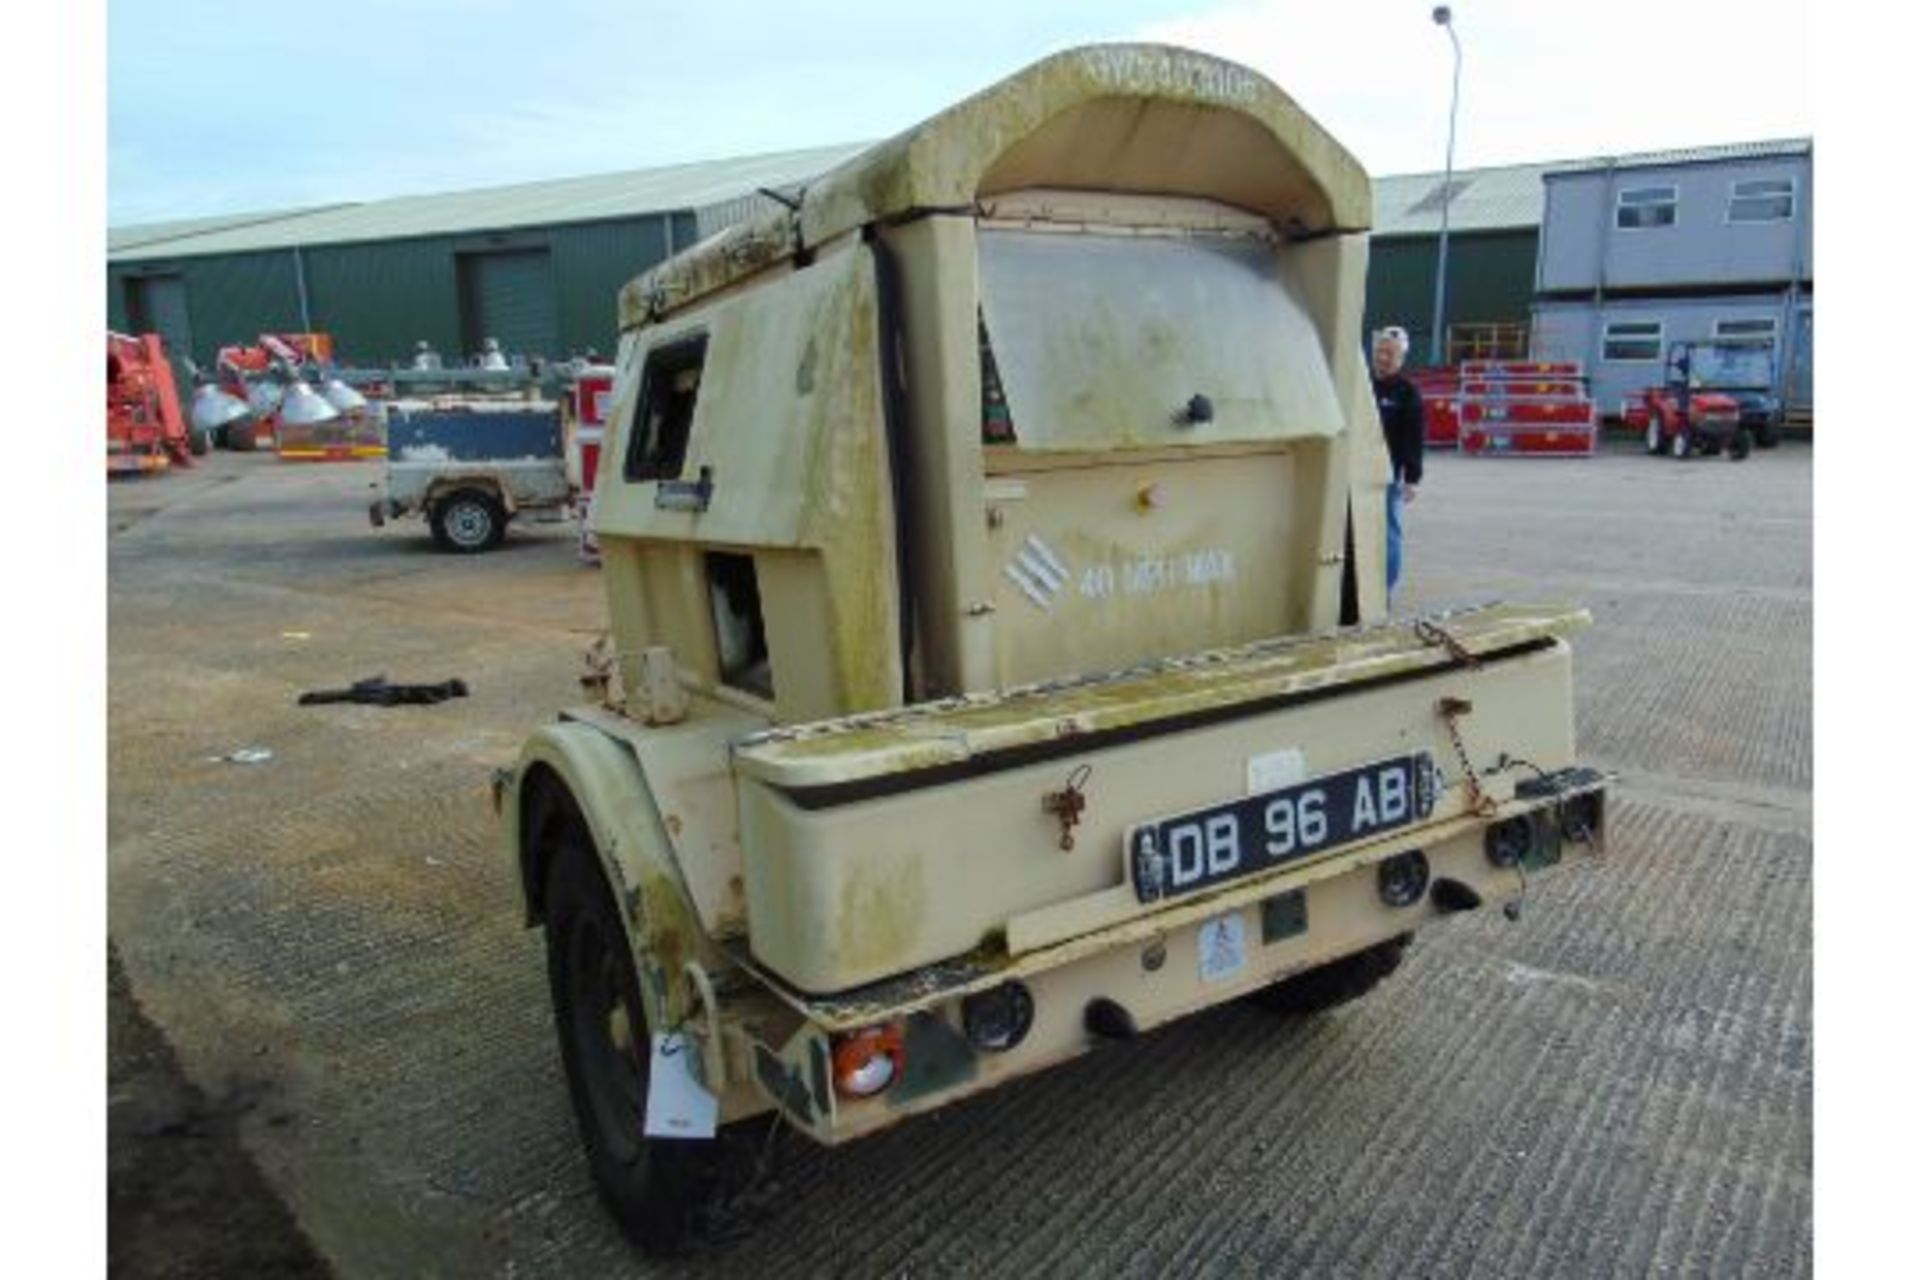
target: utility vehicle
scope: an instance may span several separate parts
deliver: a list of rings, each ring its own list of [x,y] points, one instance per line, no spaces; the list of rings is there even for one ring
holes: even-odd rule
[[[1372,195],[1359,163],[1279,89],[1249,69],[1187,51],[1129,44],[1054,55],[820,176],[793,200],[668,259],[626,286],[606,449],[594,506],[611,625],[580,704],[535,733],[495,789],[529,924],[543,927],[560,1049],[587,1156],[604,1201],[647,1249],[674,1248],[694,1221],[717,1126],[771,1111],[819,1143],[840,1144],[1223,1001],[1245,997],[1297,1012],[1360,994],[1399,964],[1410,934],[1448,914],[1511,900],[1538,871],[1601,845],[1605,778],[1575,762],[1568,635],[1589,620],[1579,608],[1501,603],[1395,620],[1385,610],[1385,449],[1360,342]]]

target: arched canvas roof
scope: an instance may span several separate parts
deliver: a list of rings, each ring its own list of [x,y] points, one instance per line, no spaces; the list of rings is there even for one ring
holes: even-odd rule
[[[1120,191],[1211,198],[1258,214],[1293,235],[1366,230],[1371,218],[1371,188],[1361,165],[1284,92],[1249,68],[1196,52],[1160,45],[1118,44],[1081,47],[1050,56],[840,164],[804,189],[796,215],[777,214],[730,229],[661,264],[629,286],[622,310],[627,323],[686,302],[781,259],[800,245],[819,245],[855,228],[934,210],[967,208],[992,195],[1032,187]]]

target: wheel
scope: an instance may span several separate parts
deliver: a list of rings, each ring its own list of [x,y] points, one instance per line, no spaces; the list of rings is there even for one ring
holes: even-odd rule
[[[1748,457],[1752,449],[1753,437],[1747,428],[1743,427],[1737,429],[1729,441],[1727,447],[1730,460],[1741,461]]]
[[[1755,443],[1759,448],[1768,449],[1776,447],[1782,442],[1782,424],[1778,418],[1768,418],[1759,425],[1755,433]]]
[[[1411,933],[1396,936],[1366,949],[1298,974],[1250,994],[1246,999],[1272,1011],[1293,1016],[1302,1016],[1323,1012],[1367,995],[1399,967],[1412,940]]]
[[[1677,459],[1684,459],[1691,455],[1692,450],[1691,433],[1683,427],[1672,436],[1670,448],[1671,455]]]
[[[196,457],[202,457],[207,455],[211,447],[211,432],[192,429],[189,433],[189,449],[191,454]]]
[[[483,552],[498,546],[505,534],[506,516],[498,499],[479,489],[461,489],[435,502],[430,515],[430,524],[435,541],[443,549],[468,554]]]
[[[1718,456],[1723,450],[1723,443],[1718,439],[1711,437],[1706,437],[1700,443],[1697,451],[1699,456],[1706,457]]]
[[[569,1092],[591,1172],[600,1197],[625,1236],[645,1252],[664,1255],[682,1251],[690,1241],[696,1212],[707,1195],[717,1143],[704,1140],[655,1139],[643,1133],[652,1043],[635,969],[616,906],[582,832],[569,825],[559,833],[547,880],[545,926],[552,1005]]]
[[[1659,455],[1666,452],[1666,441],[1663,435],[1660,416],[1656,414],[1649,414],[1645,443],[1646,451],[1649,455]]]

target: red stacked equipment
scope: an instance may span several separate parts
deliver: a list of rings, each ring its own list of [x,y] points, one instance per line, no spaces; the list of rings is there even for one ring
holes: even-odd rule
[[[1595,452],[1598,431],[1594,405],[1586,390],[1586,380],[1579,362],[1493,361],[1463,361],[1458,374],[1459,448],[1466,454],[1513,456],[1589,456]]]
[[[1450,365],[1409,371],[1408,376],[1420,393],[1425,425],[1425,444],[1428,449],[1458,449],[1460,445],[1460,422],[1459,407],[1460,379],[1458,369]]]

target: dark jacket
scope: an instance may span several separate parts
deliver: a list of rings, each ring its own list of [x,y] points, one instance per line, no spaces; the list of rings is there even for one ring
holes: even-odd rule
[[[1394,479],[1411,485],[1420,484],[1423,475],[1424,417],[1420,392],[1405,375],[1396,374],[1388,378],[1373,377],[1373,391],[1391,457]]]

